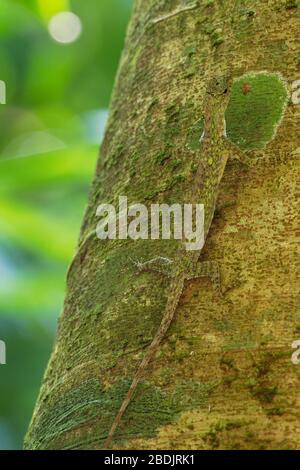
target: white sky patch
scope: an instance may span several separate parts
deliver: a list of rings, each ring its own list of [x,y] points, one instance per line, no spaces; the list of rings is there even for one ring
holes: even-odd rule
[[[0,251],[0,275],[1,281],[0,288],[0,292],[4,292],[11,288],[15,285],[14,282],[16,275],[15,267],[6,255]]]
[[[84,113],[82,117],[85,128],[87,141],[92,144],[100,144],[103,140],[105,128],[108,116],[108,109],[102,109],[100,110],[94,110]]]
[[[52,17],[49,22],[48,29],[51,36],[54,40],[62,44],[69,44],[74,42],[78,39],[81,34],[82,30],[82,26],[81,19],[77,15],[72,12],[65,11],[67,12],[61,12]]]

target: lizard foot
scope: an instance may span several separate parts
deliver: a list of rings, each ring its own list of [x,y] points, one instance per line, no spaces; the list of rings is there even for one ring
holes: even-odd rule
[[[138,261],[132,261],[140,273],[141,272],[156,272],[169,276],[171,275],[172,266],[174,261],[170,259],[165,257],[158,256],[150,260],[144,262]]]
[[[186,279],[191,280],[206,277],[208,277],[212,283],[213,287],[218,291],[218,293],[222,294],[221,285],[221,281],[219,265],[217,261],[202,261],[204,262],[197,263],[196,267],[187,275]]]

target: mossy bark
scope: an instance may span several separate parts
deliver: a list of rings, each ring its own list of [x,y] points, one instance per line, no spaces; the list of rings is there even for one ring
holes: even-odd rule
[[[219,189],[216,213],[200,260],[218,262],[221,275],[221,292],[206,278],[187,282],[171,329],[145,375],[115,435],[112,447],[126,449],[300,449],[300,404],[299,387],[300,367],[291,363],[291,343],[300,337],[299,298],[296,263],[298,219],[297,178],[299,171],[299,106],[286,101],[279,79],[289,93],[292,82],[299,78],[299,8],[283,0],[220,1],[136,0],[111,104],[110,116],[81,232],[80,244],[97,225],[96,206],[103,202],[116,204],[120,195],[128,196],[129,203],[184,202],[202,155],[199,141],[208,118],[206,96],[211,83],[220,83],[220,77],[229,77],[229,85],[220,92],[230,100],[226,115],[228,136],[240,149],[228,163]],[[160,273],[137,274],[133,260],[148,260],[166,252],[164,241],[102,241],[90,236],[75,256],[68,274],[67,292],[56,341],[25,442],[26,449],[101,449],[139,363],[159,325],[164,310],[169,279]],[[246,132],[238,125],[243,103],[254,96],[253,106],[249,105],[250,119],[245,122]],[[167,251],[177,250],[177,245],[169,242]],[[262,117],[265,108],[261,100],[265,100],[269,112]],[[257,75],[264,72],[262,88]]]

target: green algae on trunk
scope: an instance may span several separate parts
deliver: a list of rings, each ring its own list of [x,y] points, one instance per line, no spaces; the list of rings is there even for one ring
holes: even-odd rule
[[[248,73],[236,79],[232,87],[230,99],[225,115],[227,138],[243,150],[248,150],[263,149],[275,136],[277,128],[281,121],[285,111],[288,100],[288,90],[286,84],[281,76],[275,73],[263,72],[257,73]]]

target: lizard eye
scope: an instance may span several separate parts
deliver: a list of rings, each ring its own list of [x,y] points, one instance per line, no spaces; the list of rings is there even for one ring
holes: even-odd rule
[[[220,76],[212,78],[209,83],[208,85],[207,92],[212,95],[218,96],[219,95],[225,94],[227,92],[228,84],[228,77],[229,76],[225,75],[224,76]]]
[[[242,150],[248,150],[263,149],[276,136],[277,128],[281,121],[288,101],[288,93],[286,85],[280,75],[275,73],[262,72],[260,73],[250,73],[243,76],[234,81],[229,102],[225,113],[226,131],[226,137]]]

